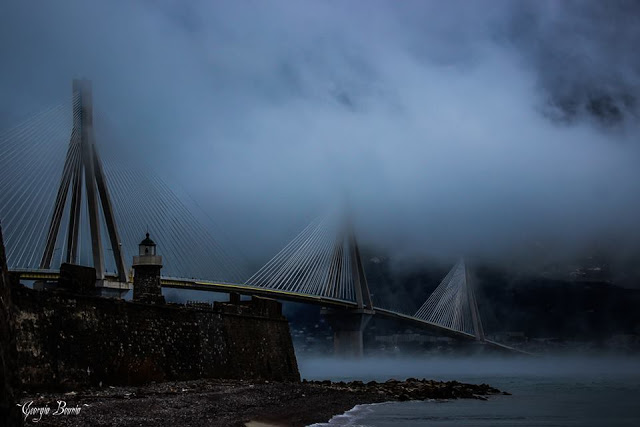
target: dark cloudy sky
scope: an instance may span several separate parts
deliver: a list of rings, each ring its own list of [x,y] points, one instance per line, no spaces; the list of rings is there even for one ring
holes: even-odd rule
[[[265,1],[65,1],[35,2],[14,0],[0,4],[0,124],[5,124],[68,97],[72,77],[92,78],[96,107],[117,136],[114,147],[162,172],[166,180],[183,186],[250,257],[260,257],[278,248],[316,212],[348,193],[365,241],[405,255],[478,253],[501,257],[538,245],[546,253],[590,245],[604,236],[622,253],[638,247],[640,208],[640,132],[638,127],[640,86],[640,9],[634,1]]]

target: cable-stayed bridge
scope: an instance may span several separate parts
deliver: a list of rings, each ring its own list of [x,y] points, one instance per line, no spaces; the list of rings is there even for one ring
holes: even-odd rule
[[[96,135],[91,86],[87,80],[74,80],[71,100],[49,107],[0,134],[0,218],[4,232],[9,268],[25,280],[54,280],[58,278],[60,264],[65,263],[93,266],[96,271],[96,284],[102,291],[130,289],[132,280],[129,266],[140,239],[147,231],[151,231],[165,260],[161,282],[163,287],[262,296],[323,306],[334,331],[336,347],[345,353],[362,354],[362,331],[371,316],[380,316],[397,320],[457,339],[484,343],[490,347],[511,351],[517,350],[486,339],[474,292],[464,261],[457,263],[416,313],[408,313],[384,308],[384,301],[372,301],[358,243],[349,217],[335,213],[316,219],[258,271],[251,275],[236,260],[175,192],[157,176],[114,157],[101,158]]]

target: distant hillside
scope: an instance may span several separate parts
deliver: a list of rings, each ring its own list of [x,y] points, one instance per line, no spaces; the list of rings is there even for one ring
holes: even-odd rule
[[[613,334],[640,334],[640,290],[623,288],[603,282],[564,281],[532,278],[511,278],[507,275],[498,271],[487,269],[480,269],[476,272],[481,304],[480,311],[488,331],[523,331],[529,337],[553,337],[600,340],[605,339]]]
[[[623,288],[604,282],[593,281],[589,282],[518,276],[496,268],[474,266],[472,276],[476,287],[480,310],[486,332],[491,333],[510,331],[523,331],[527,337],[548,337],[597,341],[606,339],[615,334],[640,334],[640,290]],[[412,314],[427,298],[446,274],[449,266],[427,266],[402,272],[392,269],[388,260],[381,257],[364,258],[368,281],[376,304]],[[287,313],[294,324],[313,324],[319,321],[319,311],[298,306]],[[375,326],[379,333],[397,332],[397,325],[375,320],[370,326]]]

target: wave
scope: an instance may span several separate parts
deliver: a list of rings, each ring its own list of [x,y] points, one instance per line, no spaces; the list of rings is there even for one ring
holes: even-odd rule
[[[395,402],[381,402],[383,403],[358,404],[351,409],[341,414],[333,416],[327,423],[316,423],[307,427],[327,427],[340,426],[363,427],[369,427],[365,424],[358,424],[357,421],[360,420],[373,412],[373,407],[381,405],[391,404]]]

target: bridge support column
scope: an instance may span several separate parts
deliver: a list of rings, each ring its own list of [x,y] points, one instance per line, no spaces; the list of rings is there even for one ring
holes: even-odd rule
[[[323,309],[322,313],[329,323],[334,333],[334,355],[346,358],[362,358],[364,349],[363,342],[363,332],[374,311],[365,309],[347,310]]]

